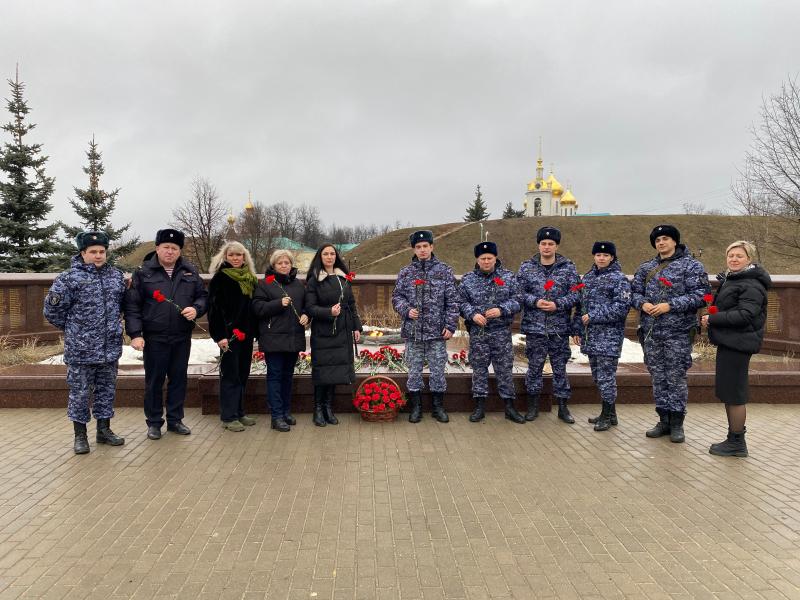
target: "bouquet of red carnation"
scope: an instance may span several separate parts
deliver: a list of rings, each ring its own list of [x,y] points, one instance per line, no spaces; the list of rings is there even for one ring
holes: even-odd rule
[[[395,419],[399,410],[406,404],[406,398],[395,381],[386,376],[378,375],[364,380],[357,390],[353,402],[354,406],[360,411],[363,420],[372,422],[379,421],[391,421]]]
[[[666,293],[669,288],[673,287],[672,282],[667,279],[663,277],[659,277],[658,281],[660,285],[659,292],[659,296],[658,301],[654,304],[659,304],[664,302]],[[651,335],[656,321],[656,317],[653,317],[652,322],[647,334],[644,339],[644,341],[647,341]]]

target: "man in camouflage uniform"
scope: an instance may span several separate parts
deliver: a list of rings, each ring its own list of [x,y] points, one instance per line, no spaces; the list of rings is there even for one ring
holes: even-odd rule
[[[669,434],[672,442],[680,443],[685,439],[683,426],[688,397],[687,372],[692,363],[691,354],[694,336],[698,330],[697,310],[705,304],[703,297],[710,289],[707,275],[702,264],[692,257],[685,245],[680,243],[680,233],[673,225],[657,225],[650,234],[650,242],[659,255],[639,266],[632,283],[632,305],[640,311],[639,338],[643,345],[644,359],[653,381],[653,393],[659,422],[646,433],[647,437],[658,437]]]
[[[424,384],[422,374],[426,359],[431,372],[429,384],[433,406],[432,415],[439,422],[446,423],[449,419],[444,407],[444,394],[446,390],[445,369],[447,362],[446,341],[451,338],[457,327],[458,317],[458,297],[452,268],[437,259],[433,253],[433,232],[421,229],[410,236],[410,242],[415,254],[411,263],[400,271],[392,296],[393,309],[403,318],[401,334],[406,342],[405,358],[409,368],[408,381],[409,422],[416,423],[422,419],[421,392]]]
[[[589,419],[596,431],[604,431],[618,424],[615,405],[617,395],[616,372],[624,338],[625,321],[630,308],[631,295],[629,283],[617,259],[615,243],[608,241],[597,241],[592,248],[594,265],[582,278],[579,303],[576,308],[574,319],[575,334],[579,337],[582,352],[588,356],[593,379],[598,387],[602,401],[601,415]]]
[[[110,421],[114,415],[113,403],[115,395],[118,362],[122,349],[121,305],[125,290],[122,271],[107,264],[108,236],[103,232],[82,232],[75,238],[79,253],[72,258],[70,268],[57,276],[45,299],[44,316],[52,324],[64,332],[64,361],[67,366],[67,380],[69,387],[67,417],[73,422],[75,454],[84,454],[90,451],[86,427],[93,411],[97,424],[96,442],[115,446],[124,444],[124,439],[116,435],[110,428]]]
[[[542,373],[545,360],[549,356],[553,374],[553,394],[559,405],[558,418],[570,424],[575,422],[567,406],[571,391],[566,372],[566,365],[571,356],[569,337],[572,328],[571,319],[572,310],[578,299],[578,292],[572,289],[580,282],[574,262],[557,253],[562,234],[556,227],[542,227],[537,233],[538,253],[521,265],[517,277],[524,311],[520,329],[526,336],[526,352],[529,364],[526,379],[528,398],[528,410],[525,416],[526,420],[533,421],[538,417],[540,396],[543,385]]]
[[[488,396],[488,366],[493,366],[499,394],[505,405],[505,418],[524,425],[525,419],[514,408],[515,390],[512,376],[513,364],[513,353],[511,327],[514,315],[521,310],[518,300],[516,279],[513,273],[503,267],[497,257],[498,252],[496,243],[486,241],[475,246],[474,251],[477,262],[474,270],[464,275],[459,286],[459,306],[470,336],[469,349],[469,359],[473,370],[472,385],[475,409],[468,420],[476,423],[485,417],[485,403]]]

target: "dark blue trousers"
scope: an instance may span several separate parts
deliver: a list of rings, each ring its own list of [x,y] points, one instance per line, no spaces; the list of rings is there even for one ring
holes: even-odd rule
[[[184,416],[184,406],[187,384],[187,371],[191,345],[191,337],[169,341],[159,341],[145,337],[144,355],[145,385],[144,410],[148,426],[153,425],[160,427],[164,424],[163,386],[166,378],[167,386],[166,414],[168,423],[174,423],[182,420]]]
[[[265,359],[267,370],[266,378],[267,392],[267,398],[272,419],[284,418],[291,413],[292,384],[295,365],[298,357],[298,352],[265,352]]]

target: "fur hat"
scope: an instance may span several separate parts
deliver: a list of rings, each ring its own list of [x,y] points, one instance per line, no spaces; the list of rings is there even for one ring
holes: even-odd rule
[[[615,258],[617,257],[615,243],[608,241],[597,241],[593,244],[592,251],[592,255],[599,253],[605,253],[611,255]]]
[[[185,237],[182,232],[174,229],[164,229],[157,232],[155,240],[155,245],[157,246],[163,243],[172,243],[177,245],[182,249],[184,245]]]
[[[75,239],[75,243],[79,251],[85,250],[88,246],[101,245],[107,249],[109,245],[109,240],[108,235],[104,232],[86,231],[78,234]]]
[[[498,254],[497,245],[493,242],[485,241],[487,242],[482,242],[476,245],[474,249],[474,254],[476,258],[483,254],[492,254],[496,257]]]
[[[561,238],[561,234],[560,230],[554,227],[543,227],[538,230],[536,238],[538,245],[542,240],[549,239],[553,241],[557,244],[560,244]]]
[[[665,235],[671,237],[678,245],[680,242],[680,233],[678,229],[672,225],[666,224],[655,226],[650,234],[650,240],[651,244],[655,249],[655,242],[656,238]]]
[[[418,243],[423,242],[427,242],[433,245],[434,237],[433,232],[429,230],[418,230],[412,234],[409,238],[410,244],[412,248]]]

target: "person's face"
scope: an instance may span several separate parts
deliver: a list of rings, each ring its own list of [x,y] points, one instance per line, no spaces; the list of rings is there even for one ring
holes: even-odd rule
[[[658,236],[655,240],[655,246],[658,253],[663,256],[671,256],[674,252],[678,243],[674,239],[666,235]]]
[[[245,259],[244,253],[233,250],[229,250],[226,254],[226,260],[233,268],[237,268],[241,267],[244,263]]]
[[[92,264],[97,268],[103,267],[107,260],[107,252],[105,247],[101,245],[96,245],[90,246],[80,252],[80,253],[85,264]]]
[[[611,263],[613,259],[613,255],[606,253],[595,253],[594,256],[594,264],[599,268],[604,268],[608,267]]]
[[[415,244],[414,249],[415,256],[420,260],[429,260],[433,251],[433,245],[426,241],[424,242],[419,242]]]
[[[539,252],[541,256],[547,258],[554,257],[556,253],[558,248],[558,244],[554,241],[549,239],[543,239],[538,245]]]
[[[325,269],[332,269],[335,263],[336,259],[336,253],[335,248],[331,246],[326,246],[322,251],[321,256],[322,264]]]
[[[734,272],[739,271],[750,265],[752,261],[742,247],[736,247],[738,248],[733,248],[727,253],[726,258],[727,268]]]
[[[485,253],[478,256],[477,261],[480,270],[485,273],[489,273],[494,271],[497,260],[497,257],[493,254],[489,253]]]
[[[278,259],[275,263],[273,269],[278,273],[284,275],[288,275],[292,268],[292,263],[287,257],[283,256]]]
[[[181,248],[176,244],[167,242],[158,245],[156,248],[156,253],[159,261],[162,265],[170,267],[174,265],[181,254]]]

